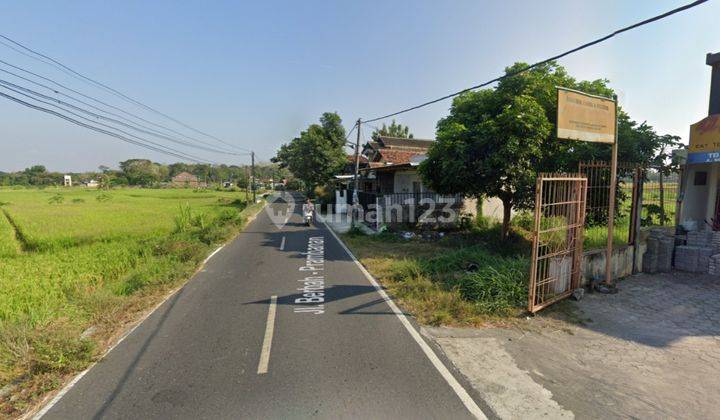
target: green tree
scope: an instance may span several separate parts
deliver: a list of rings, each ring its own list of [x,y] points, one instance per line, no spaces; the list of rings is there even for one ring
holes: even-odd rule
[[[340,117],[335,113],[324,113],[320,119],[320,124],[312,124],[297,137],[288,143],[281,146],[272,161],[279,164],[281,168],[287,168],[292,174],[303,182],[306,192],[312,192],[316,186],[324,184],[344,166],[346,158],[344,149],[345,139],[345,131]]]
[[[408,126],[403,126],[402,124],[396,123],[394,119],[393,119],[389,127],[384,123],[379,129],[375,129],[372,134],[372,140],[377,141],[380,136],[394,137],[399,138],[408,138],[412,139],[413,135],[410,131]]]
[[[119,163],[120,169],[130,185],[137,185],[146,186],[151,185],[159,181],[162,175],[160,165],[154,163],[146,159],[130,159]]]
[[[525,95],[503,98],[495,90],[482,90],[477,92],[468,92],[453,100],[450,116],[438,122],[437,143],[429,150],[428,157],[420,166],[420,172],[429,187],[440,193],[460,193],[476,197],[487,196],[498,197],[504,204],[502,238],[507,238],[509,231],[511,209],[530,199],[538,162],[542,159],[541,145],[552,129],[542,107],[531,97]]]

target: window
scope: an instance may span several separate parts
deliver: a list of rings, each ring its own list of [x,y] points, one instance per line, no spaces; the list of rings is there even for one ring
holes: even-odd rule
[[[412,185],[413,193],[417,194],[421,192],[421,189],[420,182],[416,181],[413,181]]]
[[[694,185],[697,186],[703,186],[707,185],[707,172],[703,171],[697,171],[696,173],[695,171],[694,181]]]

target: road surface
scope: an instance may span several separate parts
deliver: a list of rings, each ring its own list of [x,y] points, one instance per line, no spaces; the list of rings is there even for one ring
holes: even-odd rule
[[[198,273],[80,379],[40,412],[44,419],[131,418],[428,418],[470,418],[483,415],[442,363],[427,354],[403,322],[374,287],[333,235],[322,226],[305,227],[299,203],[285,226],[278,228],[264,210],[238,237],[214,255]],[[274,203],[271,207],[277,212],[286,210],[288,204]]]

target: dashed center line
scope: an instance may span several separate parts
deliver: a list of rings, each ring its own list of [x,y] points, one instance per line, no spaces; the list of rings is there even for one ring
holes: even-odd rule
[[[284,237],[283,235],[279,249],[281,251],[283,251],[285,247],[286,239],[285,235]]]
[[[274,329],[274,325],[276,313],[277,300],[277,296],[275,295],[271,297],[268,312],[265,334],[258,367],[257,374],[264,374],[268,372],[269,359]]]

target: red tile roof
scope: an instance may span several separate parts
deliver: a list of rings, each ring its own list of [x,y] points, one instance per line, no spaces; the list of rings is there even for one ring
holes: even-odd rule
[[[348,154],[346,157],[348,162],[350,163],[354,163],[355,161],[355,155],[353,154]],[[360,158],[360,163],[367,163],[368,161],[367,157],[361,155]]]
[[[424,154],[423,152],[418,152],[402,150],[382,149],[379,152],[379,159],[375,159],[381,162],[396,164],[409,163],[412,157],[417,156]]]

